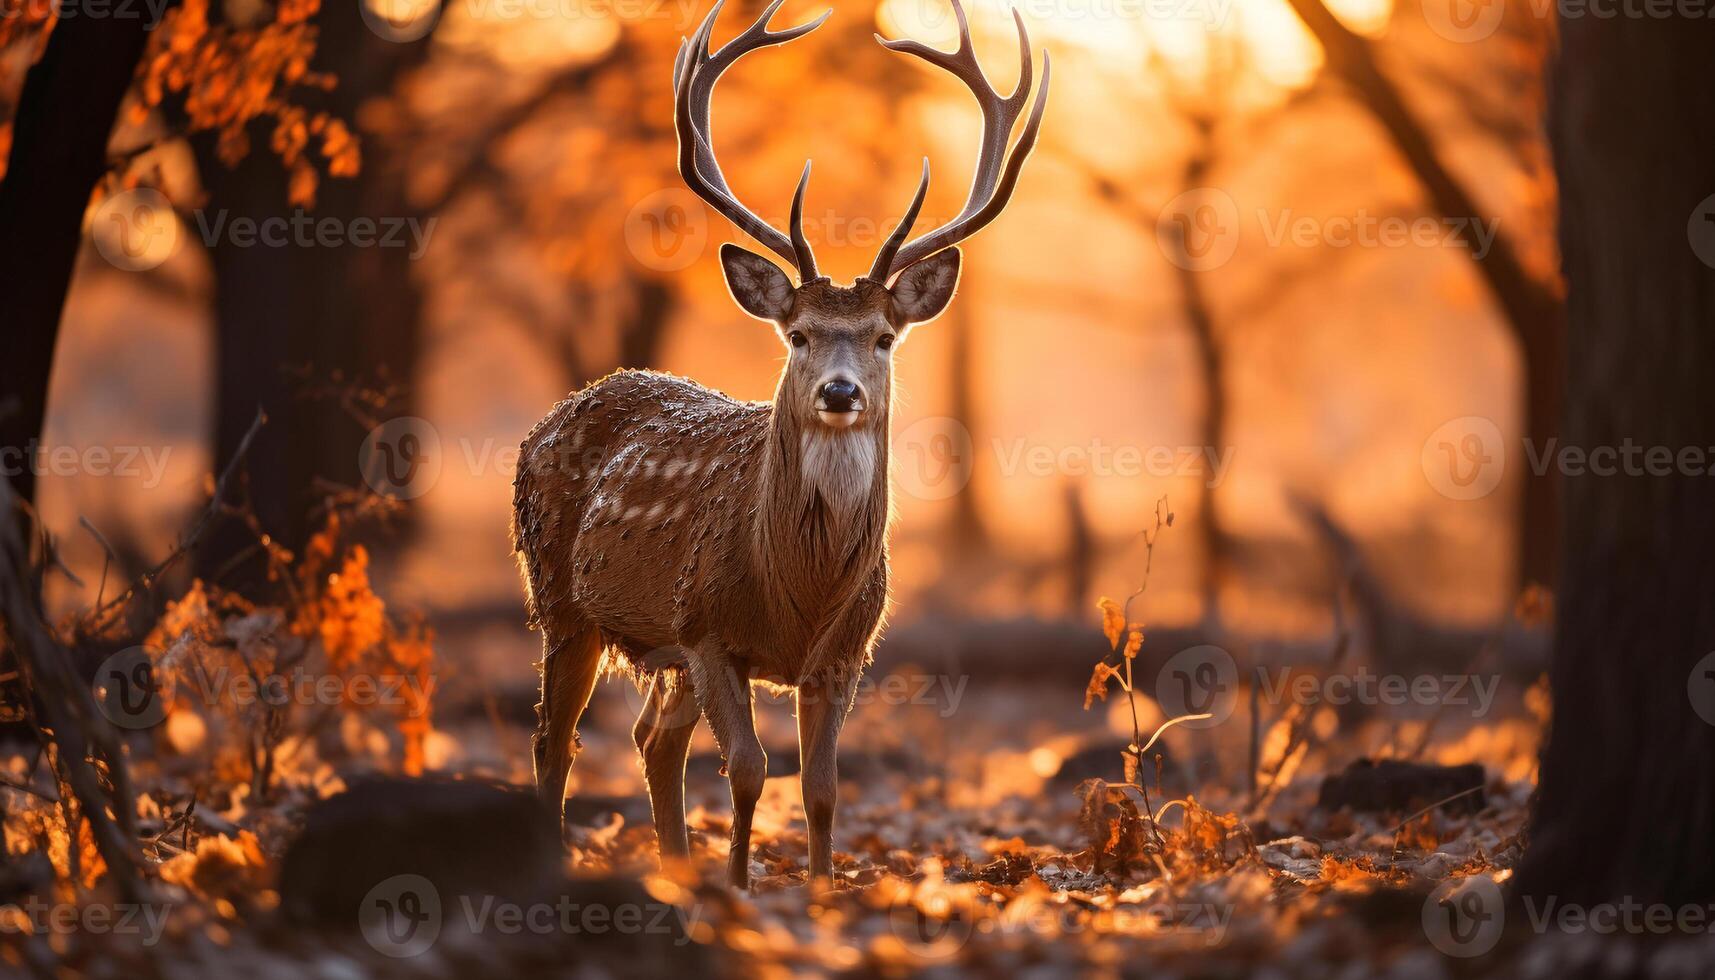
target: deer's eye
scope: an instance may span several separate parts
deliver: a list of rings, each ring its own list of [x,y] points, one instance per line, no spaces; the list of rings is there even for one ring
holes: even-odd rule
[[[800,331],[793,331],[788,334],[788,340],[794,348],[802,348],[806,347],[808,343],[808,339],[806,335]]]
[[[896,335],[892,334],[883,334],[878,339],[876,343],[877,349],[883,351],[889,350],[893,347],[896,340]]]

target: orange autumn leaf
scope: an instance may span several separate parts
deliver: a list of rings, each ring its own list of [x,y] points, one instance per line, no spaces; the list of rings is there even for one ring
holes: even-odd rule
[[[1123,679],[1119,670],[1105,662],[1098,662],[1095,667],[1086,689],[1083,709],[1088,710],[1095,699],[1105,701],[1110,679]]]
[[[1104,634],[1108,640],[1112,649],[1118,649],[1122,637],[1126,628],[1126,621],[1123,609],[1115,600],[1105,596],[1097,602],[1102,614],[1102,626]]]
[[[367,573],[368,557],[365,547],[357,546],[352,549],[340,570],[330,575],[319,603],[319,635],[329,661],[336,669],[345,671],[360,663],[363,656],[384,639],[385,611],[382,601],[371,588]]]

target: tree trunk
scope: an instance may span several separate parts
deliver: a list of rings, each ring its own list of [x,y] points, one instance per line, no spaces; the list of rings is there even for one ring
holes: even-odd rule
[[[271,247],[255,243],[238,246],[225,234],[208,243],[215,274],[216,370],[215,470],[230,462],[260,404],[270,418],[247,461],[249,501],[263,529],[294,550],[315,530],[318,492],[327,485],[358,486],[365,425],[338,398],[340,388],[385,386],[393,393],[388,416],[414,415],[412,388],[419,359],[421,298],[413,277],[412,236],[401,233],[398,245],[381,244],[389,222],[425,219],[404,197],[401,177],[368,141],[361,170],[355,179],[323,178],[309,225],[337,220],[344,244],[331,247],[312,240]],[[335,89],[309,104],[354,124],[362,103],[389,91],[401,74],[422,59],[427,41],[401,44],[383,40],[365,27],[356,3],[323,5],[316,67],[337,76]],[[209,198],[203,221],[210,229],[218,221],[291,219],[286,170],[268,149],[270,125],[259,125],[252,133],[252,152],[233,168],[218,161],[212,137],[195,141],[199,168]],[[229,584],[243,584],[261,574],[259,561],[233,563],[255,545],[249,531],[230,525],[215,530],[197,556],[200,575],[227,575]],[[356,219],[376,222],[375,244],[352,245],[348,237]]]
[[[95,186],[108,169],[107,146],[123,98],[130,85],[152,25],[139,18],[81,16],[60,21],[51,32],[42,59],[29,70],[19,97],[7,170],[0,184],[0,268],[6,273],[6,352],[0,359],[0,461],[20,499],[34,501],[35,474],[25,457],[40,438],[45,417],[52,362],[61,316],[82,238],[82,220]]]
[[[1228,403],[1224,375],[1224,355],[1215,328],[1213,314],[1202,287],[1201,274],[1185,250],[1185,241],[1176,240],[1180,260],[1173,263],[1180,295],[1180,304],[1194,343],[1204,390],[1204,411],[1202,417],[1202,443],[1206,453],[1221,454],[1225,451]],[[1230,551],[1229,541],[1218,515],[1212,469],[1206,469],[1199,490],[1199,528],[1204,553],[1200,586],[1204,622],[1212,627],[1218,624],[1220,586]],[[1181,173],[1181,190],[1188,191],[1203,187],[1214,164],[1213,122],[1208,118],[1191,120],[1197,139]]]
[[[1562,20],[1562,49],[1554,69],[1550,127],[1560,184],[1561,243],[1568,290],[1568,401],[1563,429],[1566,446],[1592,453],[1603,447],[1663,447],[1674,454],[1670,472],[1566,475],[1559,615],[1552,668],[1553,727],[1543,758],[1531,842],[1517,881],[1523,893],[1585,904],[1629,898],[1645,903],[1709,903],[1715,892],[1715,661],[1715,499],[1707,448],[1715,445],[1715,227],[1707,227],[1715,174],[1715,89],[1706,80],[1715,34],[1707,20],[1582,18]]]

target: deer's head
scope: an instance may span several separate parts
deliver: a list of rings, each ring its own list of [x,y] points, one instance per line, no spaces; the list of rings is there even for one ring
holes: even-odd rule
[[[927,159],[913,202],[878,254],[869,272],[849,286],[836,285],[820,274],[802,227],[803,199],[811,168],[806,164],[793,198],[788,235],[778,230],[745,207],[730,190],[716,162],[710,130],[710,98],[718,76],[747,52],[799,38],[823,24],[830,12],[801,26],[771,33],[766,25],[785,0],[774,0],[748,29],[712,53],[708,42],[721,5],[718,1],[692,38],[682,46],[675,66],[676,122],[681,177],[703,200],[788,263],[797,274],[797,284],[771,259],[729,243],[720,252],[731,295],[748,314],[773,323],[790,352],[776,403],[803,421],[838,429],[885,423],[891,391],[891,352],[910,326],[938,317],[951,299],[959,277],[960,251],[955,245],[993,220],[1005,207],[1038,134],[1048,91],[1049,61],[1044,52],[1042,82],[1016,145],[1009,147],[1012,131],[1031,93],[1034,61],[1022,18],[1014,11],[1021,49],[1020,78],[1012,94],[1003,98],[988,82],[975,57],[966,16],[958,0],[952,0],[960,31],[960,48],[948,54],[911,40],[880,41],[888,48],[914,55],[955,75],[969,87],[981,107],[985,127],[969,199],[954,220],[906,243],[930,183]]]

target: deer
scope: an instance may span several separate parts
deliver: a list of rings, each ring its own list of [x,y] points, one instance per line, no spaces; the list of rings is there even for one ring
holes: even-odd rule
[[[771,401],[746,402],[665,372],[620,369],[559,402],[524,438],[514,484],[513,546],[524,582],[529,625],[542,633],[541,687],[531,751],[538,794],[560,825],[570,770],[581,745],[576,731],[601,673],[628,674],[645,699],[634,729],[662,863],[689,857],[683,781],[694,725],[706,719],[723,759],[733,807],[726,879],[737,889],[749,888],[751,823],[768,770],[754,722],[753,684],[794,694],[810,881],[831,881],[837,781],[836,744],[883,626],[888,599],[889,453],[893,350],[912,326],[933,320],[949,305],[959,279],[962,241],[994,220],[1007,205],[1041,126],[1049,82],[1048,55],[1017,142],[1011,138],[1033,90],[1033,54],[1023,19],[1014,11],[1021,52],[1020,78],[1010,96],[999,95],[975,57],[965,10],[954,0],[960,46],[951,53],[908,39],[877,41],[951,73],[969,88],[983,113],[982,141],[967,202],[953,219],[907,242],[930,185],[927,158],[913,200],[864,275],[843,287],[820,273],[801,223],[809,163],[792,198],[788,232],[778,230],[738,201],[717,162],[709,123],[715,82],[745,54],[807,36],[832,14],[777,32],[767,27],[785,0],[772,0],[754,23],[716,50],[709,50],[719,2],[680,48],[673,71],[678,174],[705,203],[790,266],[797,285],[778,263],[729,241],[718,255],[730,294],[744,313],[773,325],[788,354]]]

